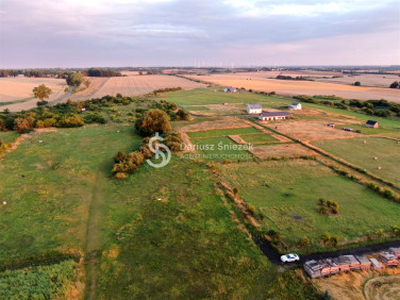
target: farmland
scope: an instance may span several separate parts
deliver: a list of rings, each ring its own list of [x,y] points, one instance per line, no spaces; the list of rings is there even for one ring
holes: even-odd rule
[[[196,76],[191,75],[191,78],[199,79],[224,86],[230,86],[269,92],[274,91],[279,94],[286,95],[297,95],[301,94],[313,96],[314,95],[335,95],[345,98],[365,100],[385,98],[384,99],[400,103],[400,96],[398,91],[392,89],[379,87],[359,87],[341,83],[322,82],[310,81],[297,81],[270,79],[268,73],[260,72],[254,73],[219,74],[214,75]],[[359,80],[355,78],[354,81]]]
[[[67,86],[67,85],[64,79],[36,78],[28,78],[19,76],[14,78],[0,78],[0,109],[4,109],[8,108],[13,111],[18,111],[35,107],[38,100],[34,98],[32,89],[40,84],[44,84],[52,90],[49,100],[54,100],[60,98],[65,94],[64,90]]]
[[[311,248],[319,250],[322,246],[320,242],[321,236],[327,232],[334,236],[339,236],[344,243],[356,242],[370,232],[374,232],[379,229],[388,230],[398,222],[398,215],[400,211],[400,205],[384,199],[370,191],[366,188],[334,173],[328,168],[314,161],[308,160],[286,161],[222,165],[222,173],[233,187],[239,187],[241,197],[247,202],[255,206],[263,215],[267,228],[282,233],[284,242],[293,250],[299,250],[299,240],[306,235],[311,239]],[[317,205],[319,198],[332,199],[340,204],[340,215],[328,217],[317,212]],[[359,216],[374,215],[374,218],[359,218],[354,215],[355,210]]]
[[[344,159],[353,164],[358,166],[379,177],[381,177],[394,183],[399,185],[400,181],[400,175],[398,171],[398,163],[400,160],[400,144],[395,140],[385,138],[373,137],[363,138],[318,141],[312,143],[316,146],[322,149]],[[373,159],[377,156],[377,160]],[[377,167],[381,167],[380,171]]]
[[[0,208],[0,228],[8,228],[0,232],[0,265],[53,253],[80,253],[83,276],[74,277],[82,297],[94,299],[159,298],[267,298],[287,299],[294,295],[300,299],[317,298],[317,291],[297,268],[288,270],[274,266],[252,240],[253,231],[226,188],[229,184],[249,208],[253,207],[256,226],[265,233],[273,231],[282,235],[281,251],[297,251],[301,254],[336,248],[320,241],[325,232],[339,239],[338,247],[355,247],[374,238],[376,242],[394,239],[391,227],[398,226],[400,205],[374,193],[366,187],[332,171],[316,152],[302,145],[298,140],[311,143],[358,166],[363,167],[357,160],[365,155],[370,163],[376,149],[383,149],[377,160],[383,168],[376,174],[390,180],[398,180],[395,161],[397,157],[396,141],[380,137],[398,135],[399,122],[394,118],[377,118],[383,128],[364,132],[369,136],[341,131],[339,126],[362,126],[367,115],[306,103],[302,111],[290,112],[292,119],[279,122],[260,122],[243,116],[247,103],[261,103],[265,111],[284,110],[293,100],[242,91],[235,93],[223,93],[220,88],[200,88],[137,98],[125,105],[111,102],[92,111],[78,112],[84,117],[91,114],[100,114],[109,123],[68,129],[46,128],[22,135],[10,153],[6,153],[0,162],[0,202],[7,201]],[[189,153],[173,154],[171,163],[156,170],[144,163],[136,173],[123,180],[117,180],[110,174],[117,151],[132,152],[143,143],[133,124],[140,112],[149,109],[154,101],[168,100],[204,116],[192,115],[189,121],[172,121],[173,128],[185,136],[184,141],[201,147]],[[318,204],[320,197],[339,203],[339,213],[335,215],[320,214]],[[9,144],[19,136],[15,131],[0,132],[0,138]],[[93,89],[101,90],[111,78],[94,78]],[[236,148],[244,144],[252,144],[255,149],[245,150]],[[305,236],[311,240],[307,246],[299,244]],[[133,75],[124,78],[151,78],[156,75],[144,76]],[[336,122],[337,128],[326,127],[327,122]],[[28,269],[27,274],[35,276],[34,270]],[[71,291],[71,279],[65,286]],[[200,148],[212,144],[213,149]]]
[[[107,95],[115,96],[118,93],[124,96],[136,96],[145,94],[159,89],[175,87],[180,87],[185,90],[205,87],[204,84],[194,82],[173,76],[161,75],[144,75],[142,76],[136,75],[134,76],[103,78],[91,77],[87,77],[91,82],[89,88],[81,87],[78,92],[73,94],[68,98],[74,101],[81,101],[93,98],[100,98]],[[34,99],[32,91],[34,87],[44,84],[50,88],[53,92],[50,97],[49,101],[57,100],[66,94],[65,89],[67,86],[65,79],[37,78],[30,78],[20,76],[13,78],[0,78],[0,109],[8,108],[12,111],[19,111],[36,107],[37,99]]]
[[[185,90],[204,87],[204,84],[197,83],[184,79],[173,76],[161,75],[144,75],[142,76],[112,77],[110,78],[88,78],[92,83],[87,89],[72,95],[71,100],[75,101],[93,98],[100,98],[107,95],[116,96],[118,93],[124,96],[136,96],[145,94],[160,89],[174,87],[180,87]]]

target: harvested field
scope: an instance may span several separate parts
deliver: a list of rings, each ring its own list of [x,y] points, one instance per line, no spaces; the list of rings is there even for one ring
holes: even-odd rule
[[[279,75],[290,76],[294,77],[301,76],[311,79],[315,81],[333,83],[343,84],[348,85],[353,85],[356,80],[360,82],[362,86],[377,87],[388,88],[390,84],[394,82],[399,80],[399,76],[396,74],[366,74],[354,72],[353,74],[343,74],[342,72],[326,71],[302,70],[297,71],[272,71],[252,73],[252,77],[261,78],[275,79]],[[258,77],[257,74],[261,74]]]
[[[378,281],[386,281],[386,279],[391,280],[399,278],[400,269],[396,268],[394,269],[386,269],[382,271],[367,271],[344,273],[339,274],[331,277],[318,279],[313,281],[321,294],[327,290],[333,299],[371,300],[374,299],[398,299],[399,297],[386,298],[378,297],[382,288],[384,289],[389,286],[384,284],[380,287],[374,283]],[[396,283],[389,285],[393,288],[396,288]]]
[[[116,96],[119,93],[125,96],[134,96],[146,94],[158,89],[180,87],[185,90],[205,87],[204,84],[194,82],[173,76],[161,75],[150,75],[146,76],[132,76],[122,77],[100,78],[95,78],[91,77],[89,78],[92,83],[89,88],[72,95],[71,100],[75,101],[80,100],[86,100],[92,98],[100,98],[106,95]]]
[[[394,275],[392,276],[385,276],[374,278],[368,281],[367,282],[364,287],[364,293],[367,300],[379,300],[400,299],[400,275]]]
[[[293,157],[306,156],[315,155],[316,153],[298,144],[281,144],[277,145],[272,145],[258,146],[254,148],[251,152],[258,158],[262,160],[267,159],[271,157]]]
[[[38,100],[34,98],[32,91],[34,87],[44,84],[52,90],[52,94],[50,96],[49,101],[55,100],[61,97],[65,94],[64,90],[67,86],[64,79],[42,78],[30,78],[19,76],[14,78],[0,78],[0,107],[2,111],[7,108],[13,111],[18,111],[35,107]]]
[[[357,137],[356,133],[347,132],[326,126],[327,122],[320,121],[306,120],[290,120],[286,121],[277,123],[263,123],[268,127],[273,128],[278,127],[277,131],[281,132],[291,137],[305,141],[327,139],[350,138]]]
[[[243,87],[247,89],[250,89],[269,92],[274,91],[279,94],[288,95],[297,95],[301,94],[308,95],[336,95],[344,98],[365,100],[376,99],[384,99],[400,103],[400,92],[397,90],[388,88],[372,87],[357,87],[352,85],[326,82],[306,81],[284,80],[270,79],[271,75],[264,72],[258,72],[254,73],[219,74],[197,77],[199,76],[191,76],[192,78],[199,79],[224,86]]]

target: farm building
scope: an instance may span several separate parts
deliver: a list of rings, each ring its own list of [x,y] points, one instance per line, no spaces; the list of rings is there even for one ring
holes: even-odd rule
[[[307,274],[312,278],[318,278],[332,275],[337,274],[341,272],[348,272],[356,270],[369,270],[373,266],[377,268],[381,267],[380,263],[377,260],[375,263],[370,260],[364,256],[342,255],[335,258],[329,258],[318,260],[313,260],[307,261],[304,265],[304,269]]]
[[[389,252],[393,254],[399,259],[400,259],[400,248],[396,248],[393,247],[389,248]]]
[[[261,114],[262,112],[262,108],[261,104],[248,104],[247,107],[247,113],[250,114]]]
[[[232,87],[227,87],[222,90],[226,93],[236,93],[237,91],[237,89]]]
[[[372,264],[371,259],[370,261],[367,257],[363,256],[355,256],[356,258],[360,263],[360,269],[365,270],[369,270],[371,268]]]
[[[370,260],[372,264],[373,269],[375,270],[379,270],[383,269],[383,265],[376,259],[375,258],[371,258]]]
[[[342,255],[338,257],[341,268],[349,268],[349,270],[358,270],[361,268],[361,264],[360,263],[356,258],[355,256],[351,255]]]
[[[293,102],[289,107],[290,110],[301,110],[302,108],[302,107],[301,103]]]
[[[384,265],[388,267],[394,267],[398,266],[399,262],[396,255],[393,254],[389,252],[382,252],[380,255],[380,257]]]
[[[352,132],[355,130],[353,128],[343,127],[342,130]]]
[[[264,121],[265,121],[284,120],[289,117],[289,113],[287,112],[269,112],[265,113],[265,112],[259,115],[258,119]]]
[[[366,123],[366,127],[369,128],[379,128],[379,123],[378,121],[368,120]]]
[[[312,261],[307,261],[304,266],[304,269],[308,275],[312,278],[317,278],[330,275],[331,266],[330,265],[326,260],[321,260],[315,261],[317,260],[310,260]]]

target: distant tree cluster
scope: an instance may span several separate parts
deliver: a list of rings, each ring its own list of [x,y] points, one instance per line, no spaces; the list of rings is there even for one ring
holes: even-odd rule
[[[121,72],[108,69],[95,68],[91,68],[87,71],[87,75],[90,77],[116,77],[123,76]]]
[[[349,110],[349,109],[369,115],[373,115],[381,117],[389,117],[393,114],[400,118],[400,104],[388,101],[383,99],[379,100],[372,100],[364,101],[353,99],[348,100],[335,96],[317,96],[300,95],[292,97],[300,102],[304,102],[318,104],[334,107],[342,109]]]
[[[276,78],[276,79],[285,80],[291,80],[308,81],[315,81],[311,79],[303,76],[297,76],[295,77],[282,75],[278,75]]]
[[[15,70],[9,69],[11,70],[0,70],[0,77],[14,77],[18,76],[21,72],[19,70]]]

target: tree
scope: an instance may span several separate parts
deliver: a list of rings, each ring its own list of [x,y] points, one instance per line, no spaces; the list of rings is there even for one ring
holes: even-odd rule
[[[52,92],[52,90],[45,85],[43,84],[42,84],[33,89],[34,97],[41,100],[42,101],[45,99],[49,98],[49,97]]]
[[[67,84],[70,86],[78,87],[83,83],[84,79],[82,73],[70,73],[66,79]]]
[[[394,82],[388,87],[393,88],[399,88],[400,87],[400,83],[397,81]]]
[[[168,116],[164,111],[157,109],[152,109],[143,114],[141,118],[136,121],[135,127],[140,135],[145,136],[151,136],[157,132],[160,134],[166,133],[172,131],[172,128]]]
[[[354,84],[354,86],[360,86],[361,85],[360,81],[356,81]]]
[[[91,81],[87,79],[85,79],[84,78],[83,83],[87,89],[88,87],[89,89],[89,87],[91,83]]]

